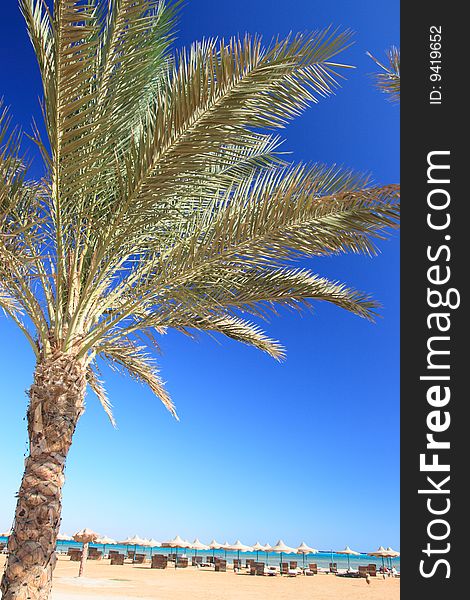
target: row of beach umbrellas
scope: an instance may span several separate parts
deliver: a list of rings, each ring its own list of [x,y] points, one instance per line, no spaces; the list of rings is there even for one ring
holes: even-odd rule
[[[287,545],[280,539],[273,547],[268,544],[263,545],[258,541],[252,546],[247,545],[238,540],[233,544],[227,542],[219,543],[214,539],[208,544],[204,544],[197,538],[192,542],[185,540],[178,535],[169,540],[160,542],[154,539],[145,539],[137,535],[118,541],[108,537],[94,534],[93,542],[104,546],[117,544],[129,546],[134,546],[134,551],[139,547],[147,547],[152,549],[157,547],[174,548],[177,555],[178,549],[191,549],[196,552],[213,550],[213,556],[216,550],[225,550],[225,556],[227,551],[237,552],[238,560],[241,552],[256,552],[257,561],[259,552],[266,552],[266,558],[269,553],[279,553],[281,563],[283,554],[293,554],[302,555],[304,564],[306,555],[318,553],[318,550],[309,546],[304,541],[296,548]],[[376,551],[367,553],[368,556],[381,557],[383,565],[385,558],[392,559],[401,555],[390,547],[386,548],[380,546]],[[348,545],[342,550],[337,550],[336,554],[346,555],[348,559],[348,569],[350,569],[350,556],[360,556],[362,553],[352,550]],[[59,534],[58,539],[64,541],[70,541],[76,538],[81,532],[72,536],[63,533]]]

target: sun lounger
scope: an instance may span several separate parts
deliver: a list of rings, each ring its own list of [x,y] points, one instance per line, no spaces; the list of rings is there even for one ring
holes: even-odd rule
[[[367,577],[369,573],[368,566],[359,566],[358,569],[359,577]]]
[[[240,570],[242,566],[241,561],[241,559],[234,559],[233,562],[233,567],[234,571],[236,571]]]
[[[136,564],[142,564],[145,562],[146,556],[145,554],[137,553],[134,556],[133,562]]]
[[[81,561],[82,551],[81,549],[69,549],[68,553],[71,561]]]
[[[89,550],[88,555],[88,559],[95,560],[99,560],[101,559],[103,554],[102,551],[101,551],[94,547],[90,547]]]
[[[318,570],[317,565],[316,563],[310,563],[308,566],[308,570],[307,568],[304,572],[304,574],[310,576],[318,574]]]
[[[227,561],[223,559],[219,559],[215,561],[215,571],[218,572],[226,572]]]
[[[192,566],[201,566],[203,562],[203,557],[201,556],[192,556],[191,558],[191,562]]]
[[[113,554],[111,557],[110,564],[113,565],[123,565],[124,563],[124,554],[116,553],[118,554]]]
[[[187,568],[188,566],[189,560],[188,562],[188,557],[182,556],[178,556],[176,562],[176,567],[179,568]]]
[[[368,571],[370,576],[376,577],[377,575],[377,569],[376,564],[369,564],[368,567]]]
[[[250,564],[250,571],[249,571],[251,575],[260,575],[264,576],[265,574],[265,563],[263,562],[257,562],[253,560]]]
[[[278,568],[274,566],[266,566],[264,571],[266,575],[272,576],[276,576],[278,573]]]
[[[337,563],[329,563],[329,572],[331,573],[335,573],[335,575],[338,571],[337,567]]]
[[[284,562],[280,564],[280,571],[281,575],[287,575],[289,570],[289,564]]]
[[[358,571],[350,570],[344,570],[346,571],[339,572],[335,575],[338,577],[357,578],[361,576]]]
[[[151,563],[151,568],[162,569],[166,569],[167,567],[168,559],[166,555],[160,554],[155,554],[152,556]]]

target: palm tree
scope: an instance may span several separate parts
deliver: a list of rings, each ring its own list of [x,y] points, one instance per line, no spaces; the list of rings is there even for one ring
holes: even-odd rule
[[[54,551],[59,527],[65,462],[88,388],[94,391],[113,423],[111,407],[96,364],[98,357],[148,385],[174,416],[176,411],[154,364],[153,353],[167,327],[191,334],[198,331],[215,332],[256,347],[280,360],[284,348],[242,315],[266,316],[277,303],[300,309],[312,300],[324,300],[371,320],[377,305],[366,295],[291,264],[300,256],[326,256],[347,252],[374,254],[375,244],[398,220],[397,187],[371,187],[367,178],[337,167],[287,164],[277,150],[280,140],[268,131],[282,127],[306,107],[333,92],[342,66],[334,57],[350,44],[351,32],[327,30],[280,39],[263,48],[259,36],[216,41],[209,39],[171,56],[175,7],[160,0],[55,0],[52,12],[44,0],[19,0],[42,75],[45,139],[35,130],[34,138],[44,160],[45,176],[40,182],[28,182],[26,166],[19,153],[17,136],[11,136],[4,115],[0,148],[0,306],[25,335],[37,359],[27,414],[30,449],[19,493],[7,564],[1,586],[5,599],[48,598],[55,561]]]
[[[365,53],[382,69],[375,76],[376,85],[379,90],[389,95],[390,100],[396,102],[400,100],[400,49],[394,46],[393,46],[388,50],[386,51],[387,63],[386,65],[383,64],[369,52]]]

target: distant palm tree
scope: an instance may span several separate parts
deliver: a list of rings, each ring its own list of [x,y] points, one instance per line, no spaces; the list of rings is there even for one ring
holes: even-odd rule
[[[393,46],[388,50],[386,51],[387,63],[385,66],[369,52],[366,54],[382,69],[375,76],[376,84],[379,89],[388,95],[392,101],[400,101],[400,49],[394,46]]]
[[[65,461],[89,385],[113,422],[110,404],[95,364],[98,356],[148,385],[174,415],[174,406],[157,372],[152,355],[166,329],[215,332],[256,347],[278,359],[283,356],[283,348],[240,314],[267,315],[276,303],[300,309],[314,299],[327,301],[369,319],[377,306],[367,295],[287,264],[302,256],[326,256],[347,252],[374,254],[374,240],[398,222],[398,189],[371,187],[364,177],[336,167],[287,165],[276,151],[280,141],[267,130],[282,127],[306,107],[333,92],[341,65],[332,59],[350,43],[350,33],[327,30],[278,40],[263,49],[259,36],[217,41],[209,39],[171,57],[175,7],[156,0],[55,0],[52,14],[44,0],[19,0],[43,77],[46,140],[36,131],[35,140],[43,156],[46,173],[42,181],[30,183],[18,150],[18,138],[9,136],[4,114],[0,147],[0,306],[24,333],[37,359],[27,415],[30,449],[19,493],[13,531],[8,544],[8,560],[1,587],[5,600],[49,597],[60,516]]]

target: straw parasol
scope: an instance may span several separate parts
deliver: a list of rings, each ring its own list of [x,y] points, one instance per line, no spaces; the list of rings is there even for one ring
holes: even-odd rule
[[[177,556],[179,547],[180,548],[188,548],[192,545],[187,541],[183,539],[178,535],[173,538],[174,539],[167,541],[161,543],[162,547],[176,548],[176,558]],[[176,567],[176,563],[177,561],[175,559],[175,569]]]
[[[73,537],[65,533],[59,533],[57,537],[57,540],[60,541],[73,541]]]
[[[336,551],[336,554],[342,554],[347,555],[348,559],[348,572],[350,569],[350,556],[358,556],[361,554],[360,553],[353,550],[348,546],[346,546],[344,550]]]
[[[287,554],[296,553],[296,549],[288,546],[282,541],[284,540],[279,540],[275,546],[270,547],[270,552],[274,552],[280,554],[280,565],[282,562],[282,556],[283,554]]]
[[[150,547],[150,555],[152,558],[153,550],[154,548],[161,547],[161,543],[155,539],[153,538],[152,538],[148,540],[147,546]]]
[[[229,541],[225,541],[224,544],[223,544],[219,547],[224,550],[225,560],[227,557],[227,551],[231,549],[231,545],[227,542]]]
[[[212,555],[213,559],[214,558],[216,549],[221,549],[223,548],[223,544],[218,543],[214,538],[210,543],[209,546],[209,548],[213,550]]]
[[[394,550],[390,547],[387,547],[386,550],[387,554],[388,552],[388,557],[390,560],[390,568],[391,570],[393,566],[392,563],[392,559],[400,556],[400,553]]]
[[[198,550],[209,550],[211,546],[203,544],[198,538],[196,538],[189,548],[193,549],[195,551],[195,555],[197,555]]]
[[[73,540],[83,543],[78,577],[82,576],[88,553],[89,542],[93,542],[100,536],[95,532],[90,529],[86,528],[81,530],[73,535]]]
[[[263,551],[265,550],[265,546],[264,546],[257,541],[252,547],[252,550],[256,552],[256,559],[258,562],[258,557],[259,551]]]
[[[0,533],[0,537],[7,537],[7,538],[11,535],[11,531],[6,531],[2,533]]]
[[[120,543],[127,546],[134,546],[134,553],[133,562],[135,562],[135,556],[137,548],[137,546],[146,546],[147,541],[136,534],[132,537],[128,538]]]
[[[303,567],[305,567],[305,556],[308,554],[314,554],[318,553],[318,550],[308,546],[305,542],[302,542],[296,549],[296,553],[298,554],[302,554],[303,558]]]
[[[102,537],[98,537],[95,541],[95,543],[100,544],[103,546],[103,556],[105,553],[105,549],[107,545],[113,545],[117,543],[116,540],[106,536],[100,536]]]
[[[237,559],[240,560],[240,552],[250,552],[252,551],[252,547],[244,544],[239,540],[237,540],[233,545],[229,546],[229,550],[238,552],[237,553]]]
[[[270,551],[271,553],[271,547],[267,542],[264,546],[264,551],[266,554],[266,564],[268,564],[268,555]]]
[[[368,556],[381,557],[382,559],[382,567],[385,567],[384,558],[389,556],[389,555],[386,549],[382,546],[380,546],[377,551],[369,553],[368,552]]]

